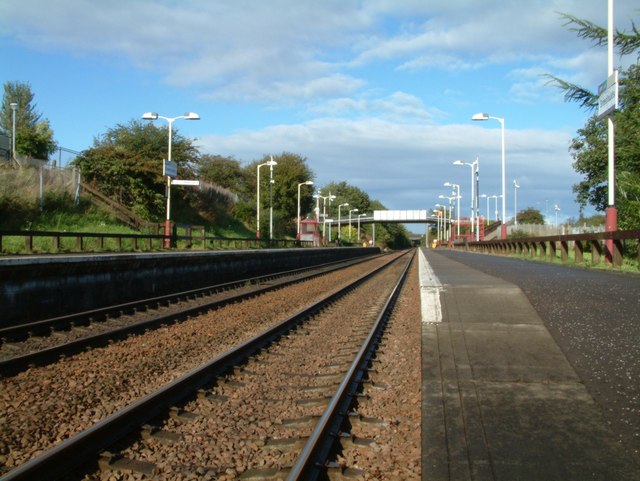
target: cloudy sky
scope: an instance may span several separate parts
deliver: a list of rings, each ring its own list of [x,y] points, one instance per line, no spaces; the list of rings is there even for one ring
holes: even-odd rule
[[[559,205],[562,217],[579,215],[571,188],[580,179],[572,169],[568,146],[589,115],[575,104],[565,103],[561,91],[548,84],[542,74],[550,73],[594,90],[607,76],[606,48],[596,48],[563,26],[560,11],[607,26],[607,0],[434,0],[56,0],[54,9],[48,0],[3,0],[0,4],[0,81],[30,82],[39,112],[49,119],[59,145],[80,152],[108,129],[151,110],[171,118],[192,110],[202,116],[199,122],[176,121],[174,128],[195,139],[203,152],[232,156],[244,163],[285,151],[305,156],[319,186],[332,181],[345,181],[360,188],[391,209],[433,209],[440,194],[451,195],[444,182],[461,184],[462,214],[469,215],[471,168],[451,165],[455,160],[480,161],[480,192],[489,195],[501,194],[500,122],[471,122],[471,116],[480,111],[505,120],[506,138],[507,219],[513,215],[513,179],[519,183],[517,210],[532,206],[554,219],[554,205]],[[615,0],[615,27],[627,30],[640,13],[636,0]],[[631,60],[615,57],[617,66]],[[483,214],[487,201],[480,200]]]

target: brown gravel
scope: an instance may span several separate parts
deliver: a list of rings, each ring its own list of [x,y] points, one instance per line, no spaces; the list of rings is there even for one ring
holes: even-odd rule
[[[104,418],[138,398],[155,390],[191,369],[261,331],[266,327],[348,282],[357,273],[385,261],[376,259],[368,263],[356,266],[282,290],[268,293],[259,297],[225,307],[188,321],[157,330],[62,360],[52,365],[30,369],[14,377],[0,380],[0,474],[8,471]]]
[[[346,447],[338,460],[342,465],[363,470],[362,480],[419,480],[421,476],[420,462],[421,454],[420,428],[421,424],[421,322],[418,271],[418,262],[415,258],[394,313],[383,338],[383,345],[374,365],[375,372],[372,376],[373,383],[364,391],[368,398],[359,405],[358,414],[381,421],[382,424],[369,423],[355,425],[351,434],[359,438],[371,439],[376,443],[368,448]]]

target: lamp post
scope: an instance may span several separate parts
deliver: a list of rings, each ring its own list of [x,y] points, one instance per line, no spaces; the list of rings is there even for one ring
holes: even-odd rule
[[[439,199],[447,199],[449,203],[449,213],[448,222],[447,224],[446,207],[445,208],[444,231],[446,235],[446,240],[448,241],[450,237],[451,233],[452,213],[452,201],[456,199],[456,196],[451,196],[439,195]]]
[[[521,187],[517,184],[516,180],[513,180],[514,194],[514,225],[516,226],[518,225],[517,216],[517,190]]]
[[[486,198],[486,202],[487,206],[486,209],[487,221],[489,221],[489,196],[486,194],[482,194],[478,196],[481,198]]]
[[[301,214],[300,212],[301,206],[300,208],[301,186],[304,185],[314,185],[313,181],[307,180],[309,181],[301,182],[303,183],[298,183],[297,192],[298,196],[297,201],[297,240],[300,240],[300,218]]]
[[[554,206],[555,214],[555,227],[559,226],[558,225],[558,212],[561,210],[557,204]]]
[[[477,157],[475,161],[471,163],[465,162],[461,160],[457,160],[453,162],[453,165],[460,166],[466,165],[471,167],[471,232],[476,232],[476,240],[479,240],[479,225],[476,230],[476,218],[479,218],[478,213],[479,208],[478,203],[478,191],[479,185],[475,185],[479,183],[479,158]]]
[[[460,192],[460,185],[448,182],[445,182],[444,185],[452,188],[453,190],[452,194],[455,194],[457,201],[456,212],[457,218],[456,222],[457,226],[456,231],[458,238],[460,235],[460,201],[461,197]]]
[[[331,204],[331,201],[335,200],[336,196],[330,194],[327,196],[322,196],[320,191],[318,191],[317,198],[318,200],[321,199],[323,200],[323,223],[322,230],[323,228],[322,235],[323,239],[325,238],[326,214],[326,209],[327,199]],[[329,234],[330,236],[330,232],[329,230]]]
[[[16,113],[18,105],[17,103],[13,102],[10,105],[12,112],[12,159],[15,163],[16,157],[15,143],[16,133]]]
[[[338,236],[338,241],[341,241],[341,208],[344,207],[349,206],[349,203],[343,203],[338,206],[338,233],[337,238]]]
[[[504,118],[494,117],[486,113],[477,113],[472,116],[472,121],[485,121],[491,119],[499,121],[501,125],[501,140],[502,162],[502,218],[501,235],[502,239],[506,239],[506,226],[505,222],[506,214],[506,162],[505,139],[505,122]]]
[[[270,169],[270,208],[269,212],[270,214],[269,218],[270,234],[270,240],[273,240],[273,187],[275,182],[273,178],[273,169],[274,165],[277,165],[272,156],[270,156],[270,165],[269,163]]]
[[[443,223],[444,223],[442,218],[444,213],[442,209],[444,206],[438,203],[438,204],[434,205],[438,208],[436,209],[437,215],[437,238],[439,242],[442,240],[442,227]]]
[[[192,120],[200,120],[200,116],[194,112],[185,113],[184,115],[171,118],[164,116],[162,116],[154,112],[145,112],[141,118],[145,120],[156,120],[159,118],[166,120],[169,126],[168,133],[168,155],[167,162],[172,163],[172,125],[174,121],[179,119]],[[171,177],[168,172],[166,172],[167,182],[167,192],[165,232],[165,247],[170,247],[170,236],[171,232],[170,219],[171,193]]]
[[[256,233],[256,238],[259,239],[261,238],[260,229],[260,168],[264,166],[274,166],[278,164],[272,159],[262,164],[257,165],[257,183],[256,206],[256,216],[257,220]]]
[[[360,221],[361,217],[366,216],[366,213],[362,213],[358,215],[357,222],[358,240],[359,242],[361,238],[360,229]]]
[[[360,211],[356,208],[357,209],[350,209],[349,212],[349,237],[349,242],[351,242],[351,233],[352,235],[351,224],[352,212],[356,212]]]

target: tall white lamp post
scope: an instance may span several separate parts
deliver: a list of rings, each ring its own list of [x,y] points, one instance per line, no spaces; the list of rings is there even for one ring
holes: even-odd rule
[[[358,240],[359,242],[361,238],[360,229],[360,219],[364,216],[366,216],[366,213],[362,213],[358,215],[357,222]]]
[[[168,157],[167,161],[170,165],[172,161],[172,125],[174,121],[179,119],[192,120],[200,120],[200,116],[194,112],[185,113],[184,115],[171,118],[160,115],[154,112],[145,112],[141,118],[145,120],[156,120],[159,118],[166,120],[169,126],[168,133]],[[165,232],[165,248],[170,246],[170,237],[171,232],[170,219],[171,193],[171,177],[167,171],[166,173],[167,181],[167,192]]]
[[[480,194],[479,197],[482,198],[486,198],[486,213],[487,221],[490,221],[489,217],[489,196],[486,194]]]
[[[478,205],[478,195],[476,183],[478,183],[479,171],[479,157],[475,161],[470,163],[459,160],[454,161],[452,165],[461,166],[467,165],[467,166],[471,167],[471,232],[476,232],[476,240],[479,240],[479,226],[476,230],[476,218],[479,218],[478,213],[479,208]]]
[[[444,231],[446,239],[444,239],[448,241],[451,235],[452,211],[452,203],[456,198],[456,196],[451,196],[439,195],[439,199],[447,199],[449,203],[449,212],[448,221],[447,223],[446,206],[445,208]]]
[[[444,214],[443,210],[444,206],[438,203],[438,204],[434,205],[437,207],[436,213],[437,211],[437,235],[438,241],[439,241],[443,240],[442,231],[442,226],[444,223],[443,214]]]
[[[554,206],[555,214],[555,225],[557,228],[558,224],[558,212],[561,210],[557,204]]]
[[[350,209],[349,212],[349,242],[351,242],[351,236],[352,232],[351,227],[352,212],[356,212],[360,211],[356,208],[357,209]]]
[[[297,239],[300,240],[300,227],[301,215],[300,211],[301,207],[300,204],[301,190],[301,186],[304,185],[313,185],[314,183],[315,182],[309,180],[301,183],[298,183],[297,192],[298,196],[297,201]]]
[[[273,188],[275,182],[273,176],[273,167],[278,164],[274,161],[272,156],[270,156],[270,165],[269,163],[270,169],[270,207],[269,211],[270,215],[269,217],[270,235],[270,240],[273,240]]]
[[[16,131],[16,113],[18,105],[17,103],[13,102],[9,104],[12,111],[12,159],[15,163],[16,159],[16,151],[15,147]]]
[[[451,187],[453,190],[452,194],[454,194],[457,200],[456,213],[457,217],[456,224],[457,224],[456,233],[459,238],[460,234],[460,201],[461,197],[460,192],[460,185],[448,182],[444,182],[444,186]]]
[[[507,236],[505,220],[506,216],[506,162],[505,139],[505,122],[504,118],[494,117],[486,113],[477,113],[472,116],[472,121],[485,121],[491,119],[499,121],[501,125],[501,140],[502,162],[502,216],[501,235],[502,239],[506,239]]]
[[[516,226],[518,225],[517,214],[517,190],[521,187],[517,184],[516,180],[513,180],[514,194],[514,225]]]
[[[341,241],[341,208],[344,207],[349,206],[349,203],[343,203],[338,206],[338,233],[337,238],[338,236],[338,241]]]
[[[257,165],[257,183],[256,206],[256,216],[257,220],[256,231],[256,238],[259,239],[261,238],[260,227],[260,168],[264,166],[274,166],[278,164],[271,157],[271,160],[266,162],[262,164]]]

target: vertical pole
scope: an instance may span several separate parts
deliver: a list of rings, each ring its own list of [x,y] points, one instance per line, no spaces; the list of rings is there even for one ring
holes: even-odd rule
[[[270,217],[269,222],[270,220],[270,240],[273,240],[273,186],[274,182],[273,175],[273,159],[271,156],[270,173]]]
[[[165,233],[165,247],[168,248],[171,246],[170,236],[171,234],[170,215],[171,197],[171,177],[167,174],[167,195],[166,210]],[[168,162],[172,162],[172,120],[168,121],[169,128],[168,151]]]
[[[476,158],[475,179],[475,210],[477,226],[476,231],[476,241],[479,241],[480,222],[479,205],[479,157]]]
[[[260,165],[258,165],[257,168],[257,184],[256,207],[257,223],[256,230],[256,238],[260,240]]]
[[[605,211],[605,231],[609,232],[617,230],[617,210],[615,206],[615,145],[614,112],[608,114],[608,206]],[[608,0],[608,77],[614,74],[613,63],[614,30],[613,19],[613,0]],[[606,262],[613,263],[616,256],[614,252],[617,248],[612,238],[605,241],[606,251]]]
[[[502,161],[502,218],[501,235],[502,239],[507,239],[506,216],[506,163],[505,140],[505,123],[504,119],[499,119],[501,126],[501,133],[502,141],[501,139]]]
[[[475,163],[471,163],[471,218],[471,233],[473,233],[475,229],[474,228],[475,213],[474,212],[474,204],[475,196],[474,194],[475,190],[474,181],[475,167]]]

